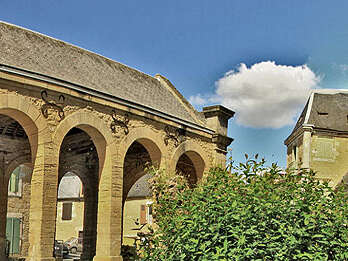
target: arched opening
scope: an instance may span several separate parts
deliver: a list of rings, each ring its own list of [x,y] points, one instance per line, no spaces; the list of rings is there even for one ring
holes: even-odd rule
[[[139,237],[139,233],[146,233],[148,230],[148,225],[152,225],[152,206],[150,186],[148,181],[150,177],[146,170],[151,166],[160,166],[161,152],[155,143],[147,139],[140,139],[133,142],[128,149],[124,159],[123,174],[123,236],[123,245],[133,245],[135,239]]]
[[[72,258],[80,256],[80,260],[92,260],[96,252],[97,224],[98,200],[99,166],[99,159],[97,149],[90,136],[84,131],[78,128],[72,128],[66,135],[63,140],[60,150],[59,159],[59,184],[57,206],[56,229],[56,245],[66,241],[66,245]],[[63,254],[59,252],[57,255]]]
[[[348,173],[346,173],[342,178],[340,182],[336,185],[336,188],[341,187],[343,187],[344,192],[347,193],[348,193]]]
[[[205,168],[205,164],[203,159],[202,158],[197,152],[191,151],[187,151],[180,156],[178,161],[176,165],[176,171],[177,173],[186,177],[190,185],[193,186],[203,177],[203,173]]]
[[[29,246],[29,218],[30,198],[31,193],[30,188],[32,169],[32,147],[27,133],[22,125],[16,119],[4,114],[0,114],[0,259],[4,258],[5,248],[7,249],[7,253],[12,257],[27,255]],[[18,119],[23,121],[25,117],[19,113],[15,115],[23,117]]]

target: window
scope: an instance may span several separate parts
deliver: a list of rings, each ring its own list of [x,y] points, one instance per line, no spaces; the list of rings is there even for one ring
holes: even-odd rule
[[[140,223],[141,225],[148,224],[152,224],[152,219],[153,221],[152,214],[152,202],[147,202],[145,206],[145,204],[142,204],[140,207]]]
[[[152,203],[149,203],[147,206],[148,210],[147,217],[148,224],[152,224],[153,220],[152,215]]]
[[[13,172],[10,177],[9,182],[8,188],[9,196],[21,196],[21,185],[22,183],[20,177],[21,171],[21,167],[17,167]]]
[[[65,202],[63,203],[62,214],[62,220],[72,220],[72,202]]]
[[[295,146],[297,145],[293,146],[293,152],[294,160],[296,163],[297,157],[297,146]]]
[[[145,206],[144,204],[140,206],[140,223],[141,225],[146,224],[147,224],[146,215],[146,204]]]
[[[10,242],[10,246],[9,253],[12,254],[19,254],[20,252],[20,226],[21,220],[18,218],[13,218],[9,217],[6,221],[6,239]]]

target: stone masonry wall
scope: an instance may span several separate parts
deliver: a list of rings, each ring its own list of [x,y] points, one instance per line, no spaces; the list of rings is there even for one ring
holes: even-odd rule
[[[29,244],[28,236],[29,234],[29,220],[30,198],[30,184],[27,180],[23,180],[22,187],[22,194],[20,197],[14,196],[8,196],[8,212],[7,217],[16,217],[21,218],[21,234],[20,247],[21,251],[20,256],[26,256],[28,252]]]

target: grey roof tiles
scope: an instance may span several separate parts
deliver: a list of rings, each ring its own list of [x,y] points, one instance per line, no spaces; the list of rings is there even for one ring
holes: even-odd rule
[[[175,116],[193,123],[197,123],[197,120],[192,117],[192,113],[188,107],[183,105],[183,102],[169,90],[161,84],[159,80],[153,77],[102,56],[53,38],[19,27],[0,21],[0,64],[14,67],[45,75],[54,78],[62,80],[79,85],[123,99]]]

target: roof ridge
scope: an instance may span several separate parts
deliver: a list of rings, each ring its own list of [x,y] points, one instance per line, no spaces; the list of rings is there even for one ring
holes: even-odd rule
[[[313,89],[311,92],[311,94],[331,94],[344,93],[348,93],[348,89],[332,89],[326,88],[328,89]]]
[[[168,115],[172,115],[179,119],[205,127],[205,120],[188,103],[181,95],[178,91],[163,84],[156,78],[133,68],[93,52],[63,41],[25,28],[0,21],[1,46],[0,51],[0,63],[8,67],[15,68],[35,74],[41,75],[53,79],[57,79],[73,85],[79,86],[123,100],[130,101],[134,103]]]
[[[170,90],[179,100],[184,106],[185,108],[195,120],[202,124],[205,124],[203,115],[200,114],[187,100],[176,88],[167,78],[159,74],[156,74],[155,77],[161,84],[163,86]]]
[[[37,31],[20,26],[1,20],[0,19],[0,24],[2,23],[28,32],[33,33],[42,37],[51,39],[52,40],[59,42],[76,49],[81,50],[88,53],[89,54],[96,55],[108,61],[110,61],[126,67],[142,74],[150,78],[155,80],[155,77],[131,66],[125,64],[112,59],[105,56],[96,52],[92,51],[74,44],[66,41],[61,40],[56,38]]]

